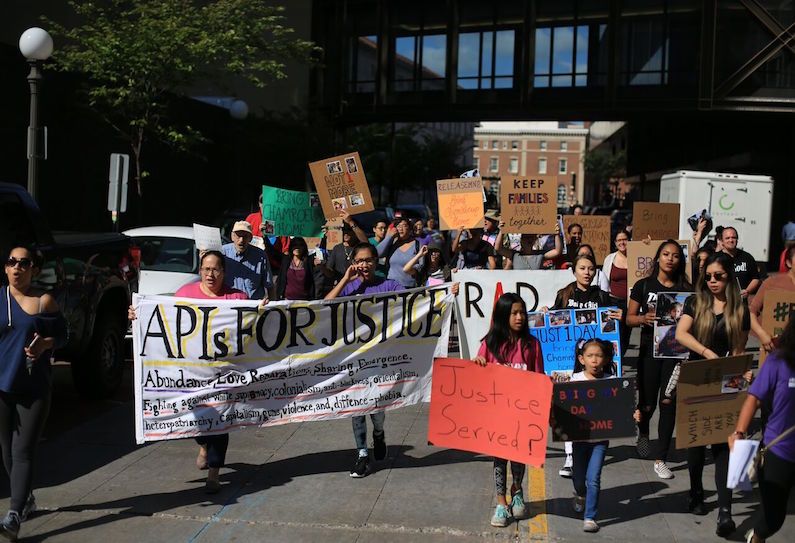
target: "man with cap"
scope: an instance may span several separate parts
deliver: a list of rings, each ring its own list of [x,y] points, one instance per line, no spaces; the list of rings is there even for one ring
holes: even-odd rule
[[[253,233],[251,224],[246,221],[237,221],[233,226],[231,235],[232,243],[223,245],[221,251],[225,258],[225,282],[229,286],[245,292],[250,299],[262,300],[267,297],[267,293],[273,283],[272,271],[265,252],[251,244]]]
[[[482,236],[482,240],[487,242],[495,249],[496,265],[496,269],[503,269],[503,257],[497,252],[501,248],[497,246],[497,241],[500,231],[499,225],[500,221],[499,210],[489,209],[484,213],[484,227]]]

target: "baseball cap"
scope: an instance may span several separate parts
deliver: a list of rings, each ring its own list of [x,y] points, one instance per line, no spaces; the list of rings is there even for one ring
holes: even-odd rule
[[[232,232],[246,232],[253,235],[252,228],[250,223],[246,221],[238,221],[233,224]]]

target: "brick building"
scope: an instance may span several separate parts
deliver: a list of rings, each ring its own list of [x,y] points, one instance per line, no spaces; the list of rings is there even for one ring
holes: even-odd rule
[[[564,126],[556,121],[546,122],[483,122],[475,129],[474,164],[479,170],[488,190],[498,197],[499,180],[514,177],[556,176],[558,184],[557,202],[560,207],[584,202],[584,173],[583,160],[588,132],[587,126],[582,124]]]

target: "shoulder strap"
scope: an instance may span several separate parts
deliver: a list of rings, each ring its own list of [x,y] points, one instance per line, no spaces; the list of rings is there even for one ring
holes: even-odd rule
[[[780,441],[795,430],[795,424],[780,434],[769,443],[765,444],[764,450],[767,450]]]

